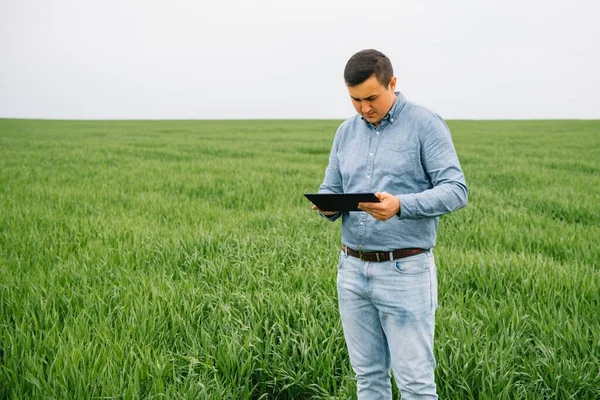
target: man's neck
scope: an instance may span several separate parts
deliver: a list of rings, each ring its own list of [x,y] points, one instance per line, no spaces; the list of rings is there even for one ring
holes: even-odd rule
[[[389,113],[393,107],[396,101],[398,96],[394,93],[392,102],[389,108],[383,118],[375,123],[372,124],[375,126],[379,126],[384,119],[388,117]]]

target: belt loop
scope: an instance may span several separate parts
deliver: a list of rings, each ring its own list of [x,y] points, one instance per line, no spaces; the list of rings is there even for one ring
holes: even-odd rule
[[[348,247],[344,245],[342,245],[342,248],[345,255],[345,258],[349,257],[348,256]]]
[[[389,258],[390,262],[393,262],[394,260],[393,256],[393,252],[391,250],[389,253]]]

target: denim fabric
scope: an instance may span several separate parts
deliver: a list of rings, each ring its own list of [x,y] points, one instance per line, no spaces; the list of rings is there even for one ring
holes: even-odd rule
[[[406,101],[402,94],[397,93],[397,99],[386,117],[379,126],[374,126],[357,115],[341,124],[335,136],[323,182],[318,191],[322,193],[348,193],[385,191],[400,198],[401,214],[384,222],[376,220],[365,212],[349,212],[336,214],[328,219],[334,220],[342,216],[342,242],[355,250],[379,250],[388,251],[403,248],[418,247],[428,249],[435,245],[439,216],[466,206],[468,191],[462,170],[452,142],[450,131],[441,117],[426,109]]]
[[[341,253],[337,278],[338,298],[344,334],[352,366],[356,375],[359,400],[391,399],[391,367],[403,400],[418,399],[437,399],[434,377],[435,361],[433,351],[434,315],[437,308],[437,277],[433,254],[430,250],[424,253],[390,262],[364,262],[357,258]]]
[[[340,312],[351,363],[357,378],[359,400],[391,399],[391,369],[404,400],[437,398],[434,377],[435,361],[433,351],[434,317],[437,306],[437,281],[432,249],[435,245],[439,216],[466,206],[468,197],[468,190],[447,124],[437,114],[407,101],[402,94],[396,93],[397,97],[391,109],[377,127],[357,115],[343,122],[336,132],[323,182],[318,191],[323,193],[389,192],[400,199],[400,214],[385,221],[378,221],[365,212],[337,213],[327,218],[333,221],[342,216],[342,243],[355,250],[370,251],[389,251],[405,248],[425,248],[427,252],[394,261],[366,262],[343,253],[339,264],[337,285]]]

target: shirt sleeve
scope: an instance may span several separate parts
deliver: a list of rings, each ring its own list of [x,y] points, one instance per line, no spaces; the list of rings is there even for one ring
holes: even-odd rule
[[[338,160],[337,153],[340,141],[340,128],[336,133],[330,153],[328,165],[325,171],[324,179],[318,190],[319,193],[343,193],[343,183]],[[334,221],[342,215],[341,211],[331,216],[327,216],[320,214],[327,219]]]
[[[419,193],[397,195],[400,201],[400,212],[397,218],[404,219],[419,219],[436,217],[459,209],[467,205],[468,197],[468,190],[465,180],[452,140],[449,128],[441,117],[434,115],[420,137],[421,151],[421,162],[424,170],[430,180],[432,188]]]

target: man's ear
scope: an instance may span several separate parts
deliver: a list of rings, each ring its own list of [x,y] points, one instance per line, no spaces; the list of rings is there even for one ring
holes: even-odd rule
[[[396,84],[397,80],[395,76],[393,76],[390,80],[389,87],[393,93],[394,90],[395,92]]]

